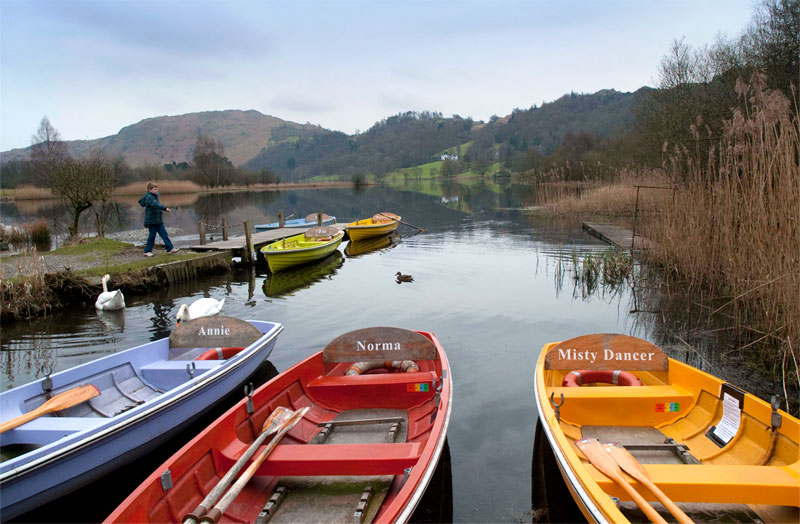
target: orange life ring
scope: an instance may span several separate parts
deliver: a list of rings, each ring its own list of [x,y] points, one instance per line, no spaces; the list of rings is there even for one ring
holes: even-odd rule
[[[643,386],[642,381],[632,373],[620,370],[573,370],[566,374],[562,382],[562,387],[580,387],[581,385],[599,382],[622,386]]]
[[[245,347],[221,347],[219,348],[213,348],[208,350],[200,355],[194,360],[224,360],[232,357],[239,353]]]
[[[362,362],[355,362],[346,370],[345,375],[360,375],[372,370],[382,368],[393,371],[398,370],[402,372],[419,372],[419,366],[414,362],[410,360],[405,360],[401,361],[388,361],[382,362],[378,361]]]

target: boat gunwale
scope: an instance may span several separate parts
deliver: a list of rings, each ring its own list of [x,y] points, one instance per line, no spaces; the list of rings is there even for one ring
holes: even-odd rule
[[[197,378],[209,375],[193,384],[189,385],[190,381],[165,392],[157,397],[163,399],[148,406],[144,403],[124,413],[129,415],[113,424],[112,417],[106,421],[111,424],[104,429],[90,428],[86,430],[92,433],[80,437],[81,431],[63,437],[38,449],[54,446],[50,452],[40,457],[10,469],[0,475],[0,485],[10,482],[53,462],[67,458],[71,455],[111,435],[127,429],[141,420],[152,417],[160,412],[185,400],[198,390],[207,387],[223,378],[248,361],[279,335],[284,329],[282,324],[276,322],[254,321],[273,324],[273,328],[248,347],[249,351],[242,351],[229,360],[229,364],[220,369],[213,368]],[[55,447],[62,439],[67,439],[74,435],[78,440],[61,448]],[[141,411],[137,413],[136,409],[142,407]],[[167,395],[172,396],[164,400]]]
[[[573,470],[572,464],[566,457],[556,439],[552,429],[546,419],[540,391],[540,385],[546,393],[543,374],[538,371],[544,368],[543,361],[544,356],[556,343],[545,344],[541,352],[536,368],[534,394],[537,405],[539,423],[541,423],[543,431],[553,452],[556,456],[556,460],[563,477],[565,473],[570,486],[574,492],[580,499],[584,506],[591,514],[595,521],[601,524],[609,524],[613,521],[607,517],[605,513],[595,502],[578,476],[577,472]]]
[[[452,375],[446,355],[442,348],[440,359],[443,359],[447,367],[442,366],[443,370],[447,370],[448,378],[447,376],[449,390],[447,410],[439,437],[427,466],[420,478],[414,492],[407,502],[405,507],[396,520],[399,522],[408,522],[427,488],[436,469],[445,443],[452,409],[453,388]],[[427,332],[431,334],[436,341],[436,345],[440,347],[438,339],[433,333]]]
[[[261,252],[266,256],[286,255],[290,254],[305,253],[324,248],[329,246],[333,243],[343,240],[344,232],[340,230],[335,237],[328,241],[320,241],[319,245],[303,248],[294,248],[286,249],[281,251],[271,250],[269,248],[284,241],[282,240],[277,241],[261,248]],[[288,240],[295,237],[306,234],[304,232],[299,234],[288,237],[284,240]]]

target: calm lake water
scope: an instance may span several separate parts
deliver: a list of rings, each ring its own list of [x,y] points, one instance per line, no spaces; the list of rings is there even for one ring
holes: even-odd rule
[[[357,256],[345,256],[345,243],[336,256],[313,267],[275,278],[264,269],[236,271],[165,289],[148,295],[126,298],[127,308],[119,314],[99,313],[90,305],[35,321],[2,326],[2,388],[9,388],[37,378],[43,365],[59,370],[168,335],[180,305],[201,297],[225,298],[224,314],[247,319],[268,319],[286,326],[269,361],[281,372],[345,332],[368,326],[391,326],[435,332],[448,354],[455,389],[449,436],[451,493],[442,493],[432,504],[453,504],[450,513],[455,522],[500,522],[531,521],[531,459],[536,418],[533,393],[534,366],[543,344],[595,332],[626,333],[660,343],[664,332],[663,321],[656,324],[653,315],[628,313],[635,307],[631,287],[600,288],[589,294],[573,287],[572,256],[605,251],[606,246],[581,231],[579,221],[543,217],[529,210],[538,203],[535,191],[527,186],[484,184],[426,183],[405,189],[371,188],[362,192],[340,189],[208,195],[189,201],[164,195],[161,201],[178,209],[166,218],[168,226],[182,227],[188,235],[176,237],[178,245],[194,244],[197,219],[213,224],[225,216],[232,225],[248,218],[258,223],[274,220],[279,210],[301,217],[321,209],[342,222],[390,210],[426,231],[420,235],[404,225],[393,245]],[[88,521],[104,517],[139,481],[192,435],[184,435],[168,449],[153,454],[138,467],[103,483],[101,497],[97,497],[99,486],[67,499],[54,514],[59,520]],[[110,230],[139,228],[142,210],[133,201],[121,204]],[[3,205],[3,216],[22,219],[54,212],[45,208],[22,210]],[[394,276],[397,271],[413,275],[414,283],[396,284]],[[685,360],[686,352],[678,351],[671,354]]]

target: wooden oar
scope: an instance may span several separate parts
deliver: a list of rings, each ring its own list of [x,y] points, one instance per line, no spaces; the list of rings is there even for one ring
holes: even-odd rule
[[[391,220],[396,221],[403,224],[416,229],[420,232],[424,232],[424,229],[419,227],[403,221],[396,217],[397,216],[393,217],[380,212],[376,214],[386,217]]]
[[[607,443],[602,445],[606,451],[626,473],[647,487],[681,524],[693,524],[693,522],[657,485],[653,483],[645,469],[631,453],[621,445],[616,443]]]
[[[656,511],[633,487],[625,478],[615,460],[605,451],[603,447],[597,439],[584,439],[575,442],[576,447],[582,451],[591,464],[601,472],[614,481],[627,492],[638,506],[653,523],[658,524],[668,524]]]
[[[278,406],[265,421],[262,427],[262,432],[248,448],[244,453],[196,508],[190,513],[184,517],[183,524],[196,524],[199,520],[217,500],[221,496],[244,465],[252,456],[257,450],[268,436],[276,431],[291,418],[294,412],[286,407]]]
[[[255,459],[247,469],[237,480],[230,489],[214,507],[200,521],[216,524],[220,519],[224,512],[230,504],[234,500],[249,481],[267,457],[286,433],[298,422],[299,422],[310,408],[306,407],[294,412],[288,420],[282,424],[277,434]]]
[[[86,384],[58,394],[49,399],[36,409],[0,424],[0,433],[13,429],[45,414],[60,411],[77,405],[99,395],[100,391],[94,385]]]

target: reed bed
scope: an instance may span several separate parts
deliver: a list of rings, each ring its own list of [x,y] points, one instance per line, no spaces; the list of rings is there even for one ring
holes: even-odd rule
[[[694,129],[698,147],[675,149],[666,165],[672,180],[679,185],[675,206],[665,206],[659,220],[644,224],[645,235],[655,241],[655,246],[645,256],[680,278],[687,287],[718,290],[722,304],[713,313],[727,314],[742,343],[739,349],[760,348],[772,358],[783,362],[783,368],[796,372],[800,342],[800,162],[800,120],[797,108],[780,92],[767,90],[761,77],[756,75],[749,84],[739,82],[736,87],[743,104],[726,123],[722,137],[710,137],[700,121]],[[706,157],[701,157],[700,141],[711,141],[714,145]]]
[[[632,217],[636,215],[637,197],[637,185],[649,187],[639,191],[638,206],[640,213],[645,214],[657,212],[669,205],[673,195],[672,191],[649,189],[655,187],[671,188],[671,184],[662,170],[642,170],[622,169],[611,182],[583,185],[571,194],[551,188],[546,190],[555,197],[552,202],[552,212],[567,215],[594,215],[620,217]]]
[[[20,185],[14,190],[13,194],[14,200],[36,200],[51,199],[55,197],[49,188],[38,187],[31,185]]]
[[[158,183],[160,194],[169,194],[196,193],[203,191],[203,187],[194,182],[186,180],[160,180]],[[146,182],[140,181],[116,188],[113,195],[137,195],[141,196],[147,192],[146,187]]]

